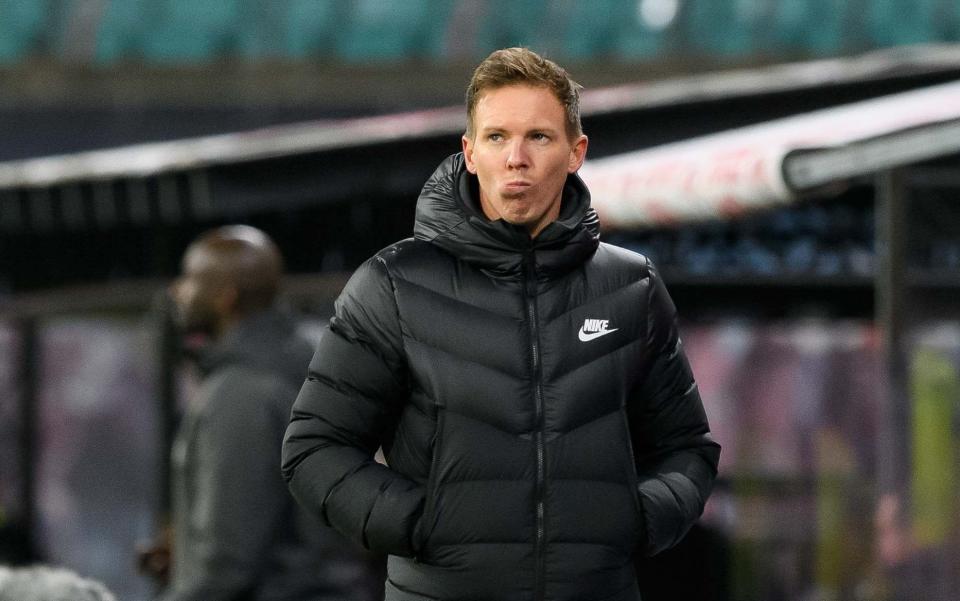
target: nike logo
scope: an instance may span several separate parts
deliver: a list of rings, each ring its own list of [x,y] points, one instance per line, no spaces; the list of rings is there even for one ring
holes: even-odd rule
[[[578,333],[579,340],[583,342],[587,342],[616,331],[620,328],[608,329],[609,320],[593,319],[585,319],[584,323],[581,327]]]

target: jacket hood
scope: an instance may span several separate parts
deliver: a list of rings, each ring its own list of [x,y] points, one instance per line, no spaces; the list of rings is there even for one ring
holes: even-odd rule
[[[484,216],[479,206],[476,177],[467,172],[463,153],[457,153],[443,161],[423,187],[417,203],[414,235],[416,239],[432,243],[463,260],[497,275],[517,275],[522,273],[524,257],[533,250],[538,278],[551,278],[575,268],[593,255],[599,245],[599,221],[595,212],[590,206],[590,194],[582,180],[575,174],[569,175],[564,186],[560,217],[546,227],[532,240],[525,228],[499,220],[492,221]]]

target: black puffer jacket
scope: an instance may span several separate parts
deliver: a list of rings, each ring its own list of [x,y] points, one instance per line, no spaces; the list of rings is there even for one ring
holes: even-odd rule
[[[336,314],[322,338],[295,406],[284,444],[283,470],[295,497],[340,530],[374,550],[390,553],[387,600],[634,600],[638,598],[632,558],[635,553],[651,554],[675,544],[701,513],[716,471],[719,447],[711,441],[703,408],[676,330],[674,308],[653,266],[642,256],[598,242],[598,225],[585,188],[576,175],[568,178],[560,217],[532,241],[523,228],[485,219],[476,206],[476,179],[465,171],[461,154],[444,161],[424,188],[418,204],[415,237],[383,250],[357,270],[337,301]],[[389,467],[372,459],[381,444]]]

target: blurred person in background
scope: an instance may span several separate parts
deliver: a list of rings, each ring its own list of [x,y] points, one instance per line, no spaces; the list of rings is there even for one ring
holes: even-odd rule
[[[446,159],[427,182],[418,201],[413,237],[382,250],[357,270],[337,300],[335,315],[325,330],[294,408],[284,443],[282,469],[297,500],[368,550],[389,554],[386,600],[577,600],[636,601],[639,596],[634,556],[655,554],[677,543],[700,515],[716,474],[720,448],[712,441],[702,403],[677,330],[675,309],[655,267],[643,256],[599,242],[599,224],[584,183],[576,174],[588,150],[579,115],[579,87],[560,66],[524,48],[497,50],[477,67],[467,91],[467,126],[461,152]],[[387,466],[374,460],[382,446]]]
[[[190,400],[178,430],[173,450],[172,516],[170,562],[168,567],[164,545],[148,550],[141,559],[143,567],[162,576],[169,566],[169,586],[161,598],[165,601],[293,601],[372,599],[382,591],[381,577],[362,551],[328,528],[324,528],[296,506],[279,474],[280,446],[292,404],[313,352],[312,345],[298,334],[293,319],[275,306],[283,269],[282,256],[272,240],[260,230],[247,226],[226,226],[204,234],[189,246],[183,259],[182,274],[170,288],[183,332],[210,340],[196,356],[202,378],[195,397]]]
[[[116,601],[115,596],[101,583],[81,576],[70,570],[59,567],[38,565],[34,566],[13,568],[0,566],[0,601]]]

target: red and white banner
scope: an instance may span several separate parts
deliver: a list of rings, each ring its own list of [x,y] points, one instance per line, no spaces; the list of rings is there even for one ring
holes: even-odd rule
[[[795,201],[797,194],[785,177],[785,158],[799,150],[839,148],[926,126],[941,124],[960,119],[960,81],[841,106],[684,141],[586,162],[579,173],[591,190],[594,205],[606,227],[632,227],[731,217],[752,210]],[[924,152],[906,152],[900,144],[887,153],[883,166],[895,166],[900,152],[904,163],[915,160]],[[960,151],[951,138],[945,148]],[[865,161],[862,169],[871,169]]]

